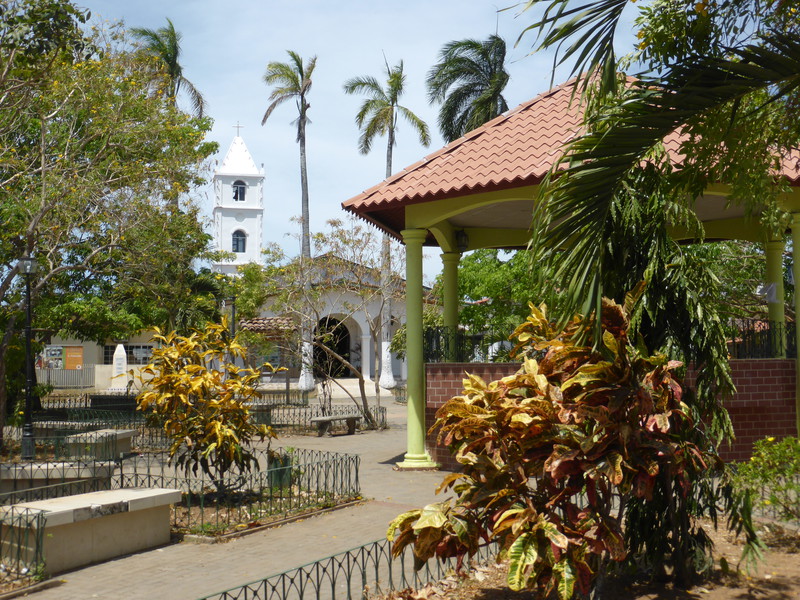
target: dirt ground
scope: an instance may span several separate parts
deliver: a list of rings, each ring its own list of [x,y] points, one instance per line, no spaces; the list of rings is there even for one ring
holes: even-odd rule
[[[741,542],[732,538],[724,532],[709,530],[715,544],[715,570],[707,580],[689,590],[676,589],[670,584],[627,585],[622,581],[607,596],[614,600],[800,600],[800,532],[766,524],[761,530],[762,540],[769,546],[755,572],[747,573],[742,565],[739,573],[735,572],[742,550]],[[406,591],[394,596],[403,600],[531,600],[530,592],[512,592],[505,584],[505,565],[493,565],[477,568],[468,579],[452,577],[414,592]],[[722,572],[720,565],[723,557],[729,566],[727,574]]]

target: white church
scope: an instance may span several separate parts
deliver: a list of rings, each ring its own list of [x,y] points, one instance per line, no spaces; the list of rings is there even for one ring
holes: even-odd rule
[[[222,161],[213,176],[214,205],[212,214],[214,239],[217,249],[232,253],[233,259],[214,263],[211,270],[228,275],[236,274],[238,267],[252,262],[261,264],[264,232],[264,167],[258,168],[241,136],[236,135]],[[346,309],[344,299],[340,294],[327,300],[321,311],[329,321],[340,323],[343,335],[339,336],[340,351],[361,371],[366,380],[380,379],[381,388],[391,388],[405,380],[405,362],[388,353],[388,348],[382,349],[380,341],[373,338],[367,319],[379,312],[379,300],[375,301],[374,312],[368,306],[365,311],[356,312]],[[260,318],[239,324],[245,328],[274,335],[281,326],[282,315],[273,314],[265,309]],[[313,374],[306,360],[296,377],[299,389],[312,389],[314,385]],[[393,303],[392,317],[396,327],[405,320],[404,303]]]

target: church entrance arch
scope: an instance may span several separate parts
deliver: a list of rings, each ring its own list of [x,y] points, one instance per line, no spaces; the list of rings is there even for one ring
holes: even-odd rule
[[[351,358],[351,338],[349,330],[344,323],[333,317],[327,317],[320,320],[316,326],[315,337],[334,352],[349,362]],[[351,377],[352,373],[338,360],[326,352],[323,348],[314,347],[314,365],[315,377],[332,377],[336,378]]]

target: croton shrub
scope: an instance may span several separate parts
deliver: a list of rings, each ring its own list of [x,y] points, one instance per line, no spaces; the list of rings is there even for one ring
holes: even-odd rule
[[[458,557],[458,566],[481,545],[496,540],[508,565],[507,584],[513,589],[531,589],[542,599],[554,593],[563,600],[591,592],[614,565],[640,569],[671,568],[678,579],[689,577],[698,556],[708,553],[708,538],[692,517],[703,513],[715,519],[720,486],[697,486],[698,478],[724,474],[724,467],[692,419],[674,371],[682,364],[659,354],[652,355],[628,338],[630,313],[637,297],[629,295],[625,307],[604,299],[602,308],[600,344],[591,344],[593,325],[576,316],[565,328],[556,328],[547,318],[545,307],[531,307],[531,316],[513,332],[522,366],[515,375],[488,383],[471,374],[464,381],[464,392],[440,408],[432,431],[438,431],[438,443],[448,445],[463,469],[446,477],[438,489],[451,491],[454,498],[397,516],[387,531],[396,557],[410,544],[420,565],[432,557]],[[746,511],[739,511],[729,524],[752,534]],[[628,516],[641,521],[649,512],[653,521],[633,531],[624,524]]]
[[[195,475],[200,471],[209,477],[221,494],[241,485],[245,473],[260,468],[252,444],[276,437],[271,427],[253,421],[249,408],[251,402],[261,396],[258,387],[262,370],[275,371],[268,362],[259,369],[240,368],[236,363],[243,363],[247,351],[236,339],[228,335],[226,324],[209,323],[204,329],[183,337],[174,332],[162,333],[157,328],[153,340],[159,343],[153,351],[149,364],[142,370],[142,381],[145,386],[137,397],[137,408],[162,426],[170,442],[169,452],[170,462]]]

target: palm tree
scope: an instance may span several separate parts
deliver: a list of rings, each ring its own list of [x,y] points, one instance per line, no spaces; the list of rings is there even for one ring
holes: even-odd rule
[[[167,25],[156,30],[144,28],[132,28],[131,33],[138,39],[143,42],[143,49],[159,61],[160,67],[158,72],[161,80],[161,86],[171,104],[176,105],[178,95],[182,90],[187,94],[192,105],[193,111],[199,118],[205,114],[206,103],[202,95],[192,83],[183,76],[183,69],[180,63],[182,35],[176,31],[171,20],[167,17]]]
[[[392,150],[396,143],[395,134],[399,115],[403,117],[413,128],[417,135],[421,144],[426,147],[431,143],[427,124],[406,107],[399,105],[399,100],[404,91],[405,77],[403,70],[403,61],[391,69],[386,63],[387,82],[385,90],[374,77],[354,77],[345,82],[344,91],[348,94],[362,93],[367,96],[355,118],[356,123],[361,131],[359,142],[359,150],[363,155],[370,152],[374,138],[379,135],[387,135],[386,178],[392,174]]]
[[[402,116],[412,127],[417,135],[421,144],[426,147],[431,143],[427,124],[409,109],[398,104],[404,91],[405,79],[402,61],[392,69],[386,62],[387,85],[384,89],[375,77],[353,77],[344,83],[344,91],[348,94],[362,93],[367,96],[356,116],[355,121],[361,132],[359,140],[359,150],[363,155],[370,152],[374,138],[378,135],[387,135],[386,165],[385,176],[390,177],[392,173],[392,153],[396,140],[397,117]],[[383,297],[383,304],[381,324],[381,366],[380,385],[385,388],[396,387],[391,368],[391,357],[389,349],[391,338],[391,249],[389,236],[385,234],[382,241],[381,260],[381,290]]]
[[[295,100],[298,112],[296,140],[300,147],[301,203],[301,258],[308,262],[310,258],[309,198],[306,153],[306,126],[309,121],[307,115],[310,105],[307,100],[307,95],[311,89],[313,72],[316,65],[316,56],[311,57],[306,65],[298,54],[292,51],[287,51],[290,57],[290,63],[270,62],[263,79],[266,84],[273,87],[269,97],[270,103],[262,119],[262,127],[276,107],[291,99]],[[301,327],[301,372],[298,387],[303,390],[311,390],[314,386],[312,365],[313,361],[313,349],[311,341],[313,324],[305,321]]]
[[[438,120],[440,130],[445,140],[451,142],[508,110],[508,106],[502,94],[509,80],[509,75],[505,68],[506,46],[504,39],[492,34],[486,41],[471,39],[450,42],[442,48],[438,63],[432,67],[427,76],[428,95],[431,102],[442,103]]]
[[[310,258],[309,201],[306,155],[306,125],[309,121],[307,115],[310,105],[307,100],[307,95],[311,88],[313,72],[316,64],[316,56],[312,57],[305,66],[299,54],[292,51],[288,51],[291,61],[287,63],[277,62],[269,62],[263,80],[269,86],[274,86],[269,97],[270,103],[262,119],[263,126],[277,106],[291,99],[295,100],[298,111],[296,140],[300,146],[302,224],[301,255],[305,258]]]

